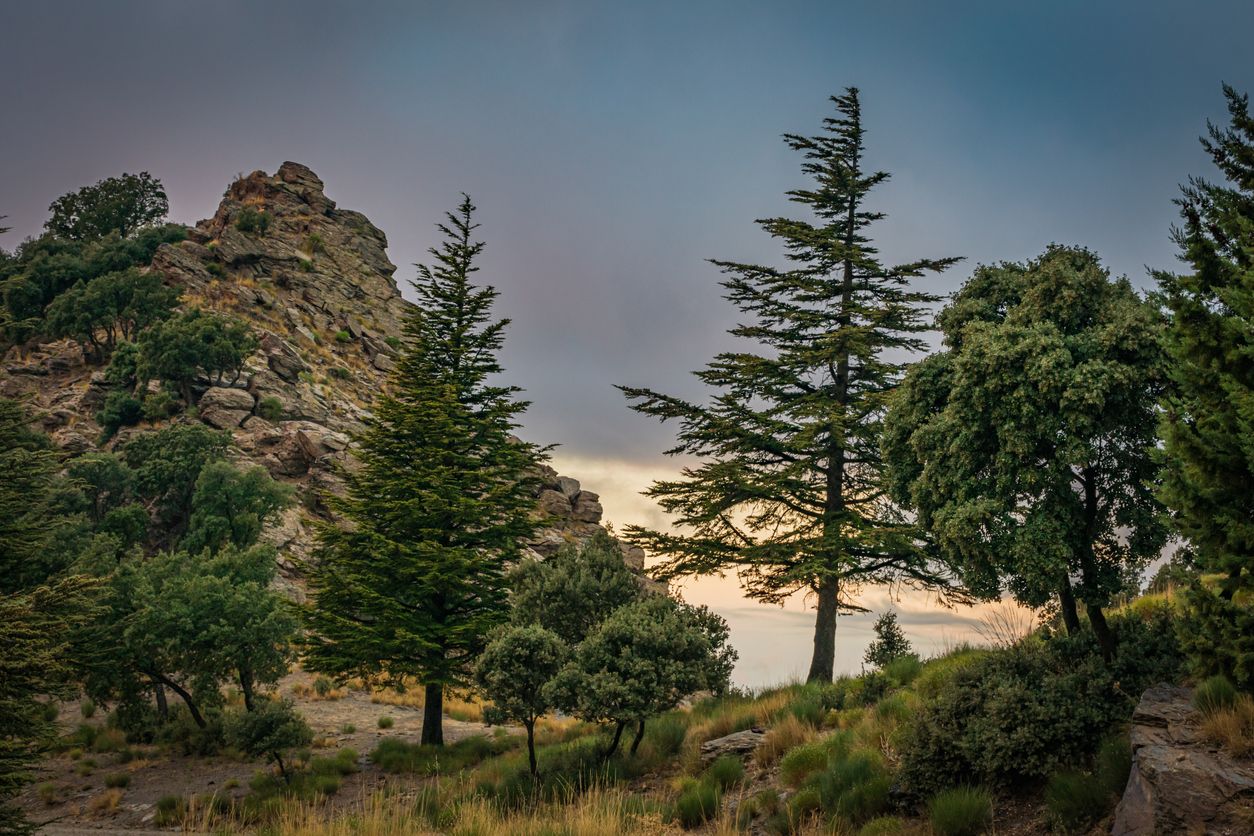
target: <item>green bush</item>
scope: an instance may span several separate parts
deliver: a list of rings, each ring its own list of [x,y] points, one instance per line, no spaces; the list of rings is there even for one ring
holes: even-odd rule
[[[85,697],[80,703],[80,714],[85,719],[89,719],[94,716],[96,709],[96,703],[89,697]]]
[[[833,757],[825,771],[819,775],[818,787],[823,809],[828,813],[855,825],[884,812],[888,805],[888,796],[892,781],[881,757],[871,750],[857,750],[844,757]]]
[[[175,411],[177,401],[169,391],[161,390],[160,391],[146,395],[142,404],[142,413],[145,421],[154,422],[162,420],[170,416]]]
[[[111,773],[105,777],[104,784],[106,788],[125,788],[129,786],[131,775],[128,773]]]
[[[305,247],[306,251],[312,254],[321,253],[325,252],[325,242],[322,236],[318,233],[310,233],[305,240]]]
[[[385,715],[379,717],[377,721],[377,725],[379,729],[391,729],[394,725],[394,719],[390,716]]]
[[[789,705],[786,712],[806,724],[816,728],[820,727],[827,714],[827,709],[818,695],[805,695]]]
[[[350,334],[347,330],[340,330],[336,332],[335,337],[336,341],[341,344],[351,342],[352,338]]]
[[[934,796],[928,805],[929,816],[932,828],[936,836],[977,836],[987,830],[992,822],[992,796],[987,790],[977,787],[958,787],[943,791]]]
[[[832,759],[842,759],[848,755],[852,745],[852,732],[841,731],[793,748],[783,755],[780,761],[780,774],[782,781],[791,786],[798,787],[813,775],[824,769]]]
[[[104,429],[104,439],[110,439],[122,426],[132,426],[138,423],[143,416],[143,405],[129,391],[115,390],[108,394],[101,409],[95,416],[97,423]]]
[[[312,687],[315,693],[320,697],[325,697],[329,695],[333,689],[333,684],[330,679],[324,676],[318,676],[313,682]]]
[[[256,210],[250,207],[245,207],[237,215],[235,225],[238,230],[246,234],[251,234],[255,233],[263,235],[267,232],[271,222],[271,217],[268,213]]]
[[[282,419],[284,411],[282,402],[277,396],[266,396],[259,401],[257,411],[259,416],[268,421],[278,421]]]
[[[40,710],[40,715],[45,722],[52,723],[57,719],[60,713],[60,709],[57,703],[52,700],[43,704]]]
[[[347,368],[340,366],[333,366],[328,369],[328,373],[331,377],[342,380],[347,380],[352,378],[352,372]]]
[[[397,336],[387,336],[383,341],[393,349],[399,349],[403,343]]]
[[[924,703],[901,743],[901,774],[908,791],[925,796],[961,780],[971,783],[1009,783],[1024,779],[1044,778],[1056,770],[1085,764],[1111,729],[1129,720],[1137,696],[1153,681],[1170,681],[1181,674],[1183,661],[1169,617],[1111,619],[1119,644],[1118,657],[1107,666],[1091,634],[1026,641],[1008,649],[989,652],[951,671],[931,701]]]
[[[223,279],[227,277],[227,272],[223,264],[215,261],[206,264],[205,266],[207,271],[216,278]]]
[[[743,764],[739,758],[731,755],[725,755],[715,760],[706,770],[704,778],[712,783],[723,791],[744,779],[745,772]]]
[[[914,654],[906,654],[892,659],[884,664],[882,670],[886,677],[897,687],[902,687],[910,685],[922,671],[923,665],[918,656]]]
[[[691,829],[699,826],[715,816],[719,810],[721,795],[717,786],[704,781],[691,781],[680,793],[675,802],[674,811],[674,818],[684,829]]]
[[[1234,685],[1223,675],[1214,675],[1201,682],[1194,691],[1193,704],[1204,716],[1208,716],[1220,710],[1232,707],[1237,702],[1238,692]]]
[[[1044,796],[1049,818],[1055,829],[1068,833],[1086,831],[1090,826],[1103,817],[1110,808],[1114,799],[1106,787],[1091,774],[1073,770],[1063,770],[1051,776],[1046,787]]]

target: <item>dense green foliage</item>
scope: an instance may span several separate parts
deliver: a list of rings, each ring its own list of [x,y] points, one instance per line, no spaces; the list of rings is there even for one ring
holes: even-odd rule
[[[1226,181],[1220,184],[1194,178],[1178,200],[1184,224],[1173,234],[1191,273],[1180,275],[1157,272],[1163,306],[1170,317],[1166,345],[1171,359],[1170,385],[1163,406],[1163,502],[1171,509],[1174,526],[1188,540],[1189,554],[1198,570],[1222,576],[1217,589],[1196,583],[1191,591],[1192,618],[1186,623],[1185,637],[1198,674],[1223,673],[1247,691],[1254,691],[1254,120],[1249,113],[1248,98],[1225,85],[1230,125],[1223,128],[1212,125],[1201,143]]]
[[[256,348],[258,343],[250,328],[243,322],[222,317],[193,308],[180,315],[158,323],[139,334],[136,375],[141,383],[153,379],[164,381],[177,388],[188,405],[193,402],[191,385],[202,374],[216,385],[235,382],[241,373],[245,360]]]
[[[165,217],[168,211],[168,200],[161,182],[146,172],[137,175],[127,174],[104,179],[95,184],[61,196],[49,206],[51,216],[46,224],[47,231],[57,237],[73,241],[93,240],[113,233],[123,238],[129,238],[142,228],[155,225]]]
[[[256,541],[265,522],[289,504],[292,492],[290,487],[274,481],[263,467],[257,466],[242,470],[227,462],[221,461],[206,465],[199,473],[191,500],[191,512],[188,529],[180,544],[188,552],[197,553],[205,549],[215,552],[229,545],[245,549]]]
[[[1087,762],[1102,739],[1117,725],[1127,721],[1143,689],[1156,682],[1177,680],[1182,672],[1183,659],[1169,614],[1162,610],[1144,619],[1133,616],[1112,620],[1112,628],[1123,646],[1120,654],[1111,664],[1104,664],[1093,636],[1087,632],[1074,637],[1059,635],[1043,640],[1034,636],[1013,647],[979,657],[956,670],[923,707],[903,747],[901,774],[910,791],[922,795],[962,782],[1003,784],[1026,778],[1043,778],[1060,768]]]
[[[1115,652],[1102,609],[1163,547],[1167,534],[1151,491],[1156,401],[1165,375],[1154,308],[1139,298],[1126,280],[1112,281],[1093,253],[1082,249],[1053,246],[1035,262],[979,267],[938,318],[946,348],[915,365],[892,402],[885,438],[892,495],[912,509],[976,594],[995,598],[1005,586],[1021,603],[1038,608],[1055,597],[1069,631],[1079,629],[1075,598],[1081,599],[1106,654]]]
[[[722,286],[746,319],[729,333],[754,343],[754,350],[722,353],[696,376],[718,393],[708,407],[640,388],[621,387],[637,412],[680,423],[677,445],[670,452],[700,459],[680,479],[656,482],[647,493],[675,517],[679,534],[629,527],[628,536],[652,554],[668,558],[656,572],[665,578],[737,569],[748,596],[778,602],[800,589],[818,596],[814,648],[808,679],[832,680],[837,612],[856,608],[852,597],[859,584],[898,580],[909,585],[933,586],[943,581],[918,545],[913,529],[882,499],[880,437],[884,398],[902,374],[901,353],[923,349],[924,306],[936,298],[908,286],[913,279],[948,268],[956,259],[928,259],[896,266],[883,265],[866,231],[884,215],[869,206],[870,194],[889,174],[864,170],[864,137],[858,92],[852,89],[833,99],[837,111],[818,136],[785,135],[788,145],[804,156],[803,169],[814,185],[788,192],[789,198],[811,212],[814,219],[769,218],[758,224],[783,244],[788,268],[714,261],[728,276]]]
[[[548,685],[566,664],[570,649],[558,635],[544,627],[532,626],[508,626],[496,634],[477,661],[474,672],[475,683],[490,700],[501,718],[521,723],[526,728],[530,770],[534,776],[537,772],[535,749],[535,722],[552,709]]]
[[[603,620],[620,607],[637,600],[641,594],[640,582],[626,566],[619,546],[606,534],[600,532],[579,545],[566,545],[548,560],[523,562],[511,575],[509,581],[513,620],[518,623],[540,625],[553,632],[572,647],[583,641]]]
[[[111,353],[120,340],[132,340],[145,328],[170,316],[179,295],[174,289],[165,287],[158,275],[141,272],[132,266],[126,270],[104,274],[88,283],[80,281],[56,298],[45,310],[45,332],[52,338],[69,337],[81,343],[85,356],[103,358]]]
[[[186,229],[178,224],[143,229],[131,237],[108,236],[100,239],[83,241],[67,240],[50,234],[22,243],[11,257],[0,259],[0,292],[3,296],[3,307],[0,312],[3,335],[10,342],[22,342],[45,331],[45,309],[61,295],[81,283],[88,289],[98,279],[108,275],[125,274],[129,269],[147,266],[160,244],[179,241],[186,237]],[[148,295],[149,300],[160,298],[156,293]]]
[[[507,617],[506,567],[519,555],[519,541],[536,528],[533,515],[536,466],[544,452],[511,436],[525,404],[514,399],[518,390],[489,382],[501,369],[496,358],[508,321],[490,319],[496,290],[470,284],[483,243],[473,241],[473,204],[466,198],[439,228],[446,240],[431,251],[433,266],[421,265],[414,286],[418,301],[405,318],[406,343],[387,392],[379,398],[354,451],[360,467],[345,470],[346,493],[327,500],[333,512],[347,524],[322,525],[310,584],[314,599],[308,618],[314,633],[308,652],[308,666],[325,672],[393,682],[416,676],[427,688],[422,742],[443,743],[441,708],[444,686],[464,684],[489,632]]]
[[[726,689],[736,654],[727,644],[727,622],[704,607],[697,608],[664,596],[650,596],[618,608],[575,649],[572,660],[549,685],[550,700],[565,711],[588,721],[613,723],[616,730],[605,757],[615,753],[623,730],[629,723],[637,724],[637,734],[632,746],[633,754],[643,736],[647,719],[675,707],[684,697],[704,689],[718,693]]]

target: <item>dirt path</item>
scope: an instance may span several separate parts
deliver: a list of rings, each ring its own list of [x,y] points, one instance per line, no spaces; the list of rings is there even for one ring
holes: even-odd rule
[[[216,795],[239,799],[247,794],[250,781],[263,763],[220,756],[194,757],[152,747],[133,747],[140,756],[125,762],[119,753],[67,753],[49,757],[38,768],[35,784],[25,789],[18,799],[33,821],[49,821],[39,832],[51,836],[100,836],[104,834],[151,834],[172,832],[155,828],[156,803],[165,796],[190,797]],[[367,755],[386,737],[417,743],[421,736],[422,714],[421,708],[372,702],[370,692],[350,690],[330,699],[319,699],[311,692],[312,676],[297,671],[281,681],[279,693],[292,699],[315,733],[314,755],[331,755],[345,747],[357,751],[360,771],[344,778],[340,789],[329,801],[334,808],[346,808],[358,804],[383,787],[402,790],[416,786],[422,779],[412,776],[385,774],[370,762]],[[443,724],[446,743],[493,731],[481,723],[467,722],[446,717]],[[66,703],[61,708],[61,723],[68,734],[82,721],[78,703]],[[119,783],[123,775],[127,786],[109,789],[105,782]],[[380,717],[391,718],[391,727],[379,729]],[[105,724],[99,712],[89,722],[96,726]]]

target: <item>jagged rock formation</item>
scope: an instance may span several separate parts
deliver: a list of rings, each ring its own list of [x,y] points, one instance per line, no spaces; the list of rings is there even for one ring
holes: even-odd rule
[[[1133,715],[1131,734],[1133,765],[1127,786],[1116,812],[1111,836],[1152,836],[1158,834],[1212,834],[1219,836],[1254,833],[1254,765],[1233,760],[1219,748],[1200,739],[1198,733],[1199,715],[1192,705],[1189,689],[1159,684],[1145,691]]]
[[[279,547],[288,580],[294,578],[294,558],[305,558],[311,544],[311,517],[322,512],[317,496],[340,487],[335,466],[346,458],[350,441],[394,365],[406,306],[393,276],[396,268],[386,255],[387,237],[361,213],[338,208],[325,194],[323,182],[306,166],[286,161],[273,176],[258,170],[231,183],[214,215],[189,229],[186,241],[161,246],[150,266],[182,294],[182,304],[226,313],[248,321],[261,343],[234,384],[197,386],[196,419],[233,434],[239,459],[261,465],[276,478],[297,485],[303,499],[264,534]],[[101,432],[93,417],[110,390],[100,368],[89,365],[73,342],[59,341],[12,349],[6,357],[0,395],[32,398],[55,442],[71,455],[95,449]],[[547,524],[530,546],[539,555],[549,555],[568,542],[582,540],[601,530],[599,496],[546,467],[537,505]],[[624,546],[624,559],[637,571],[643,570],[644,552]],[[150,425],[125,428],[107,445],[114,448]]]

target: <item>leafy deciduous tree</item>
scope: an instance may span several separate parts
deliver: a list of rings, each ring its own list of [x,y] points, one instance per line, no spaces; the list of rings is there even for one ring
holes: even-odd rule
[[[267,521],[291,502],[292,488],[272,479],[263,467],[252,467],[242,471],[227,461],[207,464],[199,473],[191,502],[191,512],[188,528],[179,546],[192,554],[207,549],[216,552],[229,544],[244,549],[254,544]]]
[[[144,227],[154,225],[164,218],[168,212],[168,200],[161,182],[146,172],[135,175],[124,173],[117,177],[111,177],[62,196],[50,205],[51,216],[46,224],[46,228],[52,235],[71,240],[83,241],[116,233],[125,239]]]
[[[492,702],[495,708],[504,718],[522,723],[526,730],[531,775],[538,774],[534,740],[535,722],[552,708],[548,685],[565,665],[570,654],[570,647],[553,631],[536,625],[506,627],[491,640],[475,665],[474,678],[479,688]]]
[[[886,423],[885,446],[893,498],[917,511],[919,520],[977,595],[997,597],[1004,581],[1019,602],[1040,607],[1056,595],[1069,632],[1080,628],[1076,598],[1082,601],[1106,656],[1115,650],[1103,611],[1130,568],[1142,567],[1159,552],[1167,537],[1152,493],[1155,404],[1164,379],[1158,316],[1124,278],[1113,282],[1093,252],[1054,245],[1034,262],[979,267],[938,318],[946,349],[917,363],[896,395]]]

